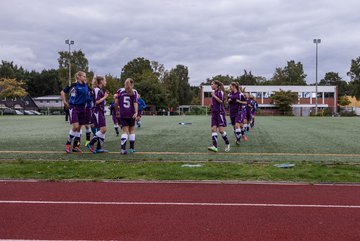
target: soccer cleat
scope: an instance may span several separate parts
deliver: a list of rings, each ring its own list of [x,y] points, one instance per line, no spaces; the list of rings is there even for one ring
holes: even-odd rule
[[[243,135],[244,142],[245,141],[247,141],[248,140],[246,135]]]
[[[218,148],[214,146],[210,146],[212,147],[208,147],[208,149],[209,151],[218,152]]]
[[[105,153],[109,151],[108,150],[102,149],[97,149],[93,151],[93,154],[101,153]]]
[[[93,145],[90,145],[90,141],[86,146],[90,151],[90,152],[94,152],[95,150]]]
[[[129,154],[135,153],[135,149],[129,149],[128,153],[129,151]]]
[[[229,152],[230,150],[230,144],[227,144],[225,147],[225,152]]]
[[[73,147],[72,152],[75,152],[82,153],[81,149],[78,147]]]
[[[236,143],[236,145],[240,145],[240,140],[237,140]]]
[[[86,141],[84,146],[87,147],[90,142],[91,141]]]
[[[71,153],[71,145],[67,144],[65,149],[66,153]]]
[[[127,151],[122,149],[120,151],[121,156],[122,155],[126,155],[127,153]]]

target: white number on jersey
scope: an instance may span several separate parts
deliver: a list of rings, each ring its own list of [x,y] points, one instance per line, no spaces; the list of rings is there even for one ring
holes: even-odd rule
[[[130,108],[130,97],[128,96],[124,96],[123,105],[124,108]]]

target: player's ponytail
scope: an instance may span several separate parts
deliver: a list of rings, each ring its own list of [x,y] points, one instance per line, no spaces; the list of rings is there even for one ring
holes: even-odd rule
[[[221,89],[224,93],[225,91],[225,89],[223,83],[218,80],[213,80],[213,81],[218,87],[219,89],[220,87],[220,91]]]
[[[128,78],[125,80],[124,87],[126,92],[131,96],[134,94],[133,89],[134,84],[134,80],[132,78]]]

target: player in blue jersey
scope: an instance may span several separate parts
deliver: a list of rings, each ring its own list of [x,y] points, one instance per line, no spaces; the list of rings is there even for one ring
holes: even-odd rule
[[[66,152],[69,153],[71,152],[71,144],[73,139],[74,139],[72,151],[75,152],[81,152],[79,147],[80,139],[80,134],[81,126],[86,124],[85,111],[85,107],[88,97],[88,88],[87,84],[86,73],[82,71],[78,71],[75,75],[76,82],[66,87],[62,90],[60,94],[65,107],[69,108],[70,118],[70,123],[72,126],[69,133],[66,144]],[[69,93],[69,102],[66,101],[65,94]]]
[[[229,111],[232,127],[233,125],[234,132],[236,139],[236,144],[239,145],[242,134],[244,134],[242,130],[243,126],[244,116],[244,114],[242,110],[242,106],[247,104],[246,103],[245,98],[243,94],[239,91],[239,87],[237,83],[233,81],[230,85],[230,91],[231,91],[228,96]]]
[[[138,116],[138,95],[137,91],[133,88],[134,86],[134,80],[130,78],[127,78],[124,84],[124,88],[119,89],[116,94],[115,103],[115,110],[117,110],[117,116],[118,122],[121,126],[122,130],[121,141],[121,149],[120,153],[124,155],[128,153],[131,153],[135,152],[135,122]],[[130,148],[127,153],[126,146],[128,138],[130,143]]]
[[[105,140],[106,127],[105,110],[105,101],[109,94],[109,92],[105,90],[106,82],[105,77],[99,76],[95,76],[92,82],[94,87],[92,91],[93,101],[94,105],[93,110],[93,123],[94,127],[98,130],[95,134],[91,140],[87,145],[90,151],[94,153],[99,153],[104,152],[103,148],[103,144]],[[94,146],[97,141],[97,147],[95,150]]]
[[[223,84],[219,81],[215,80],[211,82],[211,87],[213,91],[212,94],[211,117],[212,139],[213,146],[209,147],[208,148],[209,151],[218,152],[218,137],[217,130],[219,130],[220,134],[221,134],[226,146],[225,145],[225,150],[226,152],[230,151],[230,144],[228,139],[227,134],[224,129],[227,125],[225,116],[224,99],[224,88]]]
[[[141,126],[142,121],[141,123],[142,112],[145,110],[146,106],[147,107],[145,102],[142,97],[141,99],[140,93],[138,96],[138,116],[136,122],[139,129]]]

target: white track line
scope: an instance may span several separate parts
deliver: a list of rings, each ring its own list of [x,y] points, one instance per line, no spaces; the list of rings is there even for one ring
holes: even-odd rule
[[[304,204],[277,204],[255,203],[194,203],[188,202],[190,203],[184,202],[95,202],[85,201],[81,202],[75,201],[14,201],[0,200],[0,204],[38,204],[47,205],[51,204],[66,205],[113,205],[117,206],[124,205],[128,205],[132,206],[137,205],[162,206],[226,206],[235,207],[239,206],[252,207],[283,207],[306,208],[337,208],[356,209],[360,209],[360,205],[320,205],[308,204],[310,205]]]

